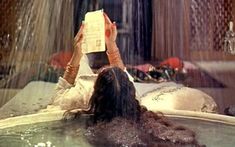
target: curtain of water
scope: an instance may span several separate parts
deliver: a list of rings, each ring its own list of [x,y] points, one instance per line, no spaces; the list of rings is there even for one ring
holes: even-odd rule
[[[183,58],[187,58],[188,54],[187,52],[188,46],[188,37],[189,27],[188,23],[189,5],[189,1],[187,0],[153,0],[152,5],[153,15],[152,19],[153,23],[152,38],[152,48],[151,55],[153,60],[162,59],[160,60],[165,59],[170,57],[175,56]]]
[[[18,87],[25,86],[31,79],[32,73],[35,76],[40,72],[39,69],[40,66],[47,63],[51,54],[57,51],[69,49],[72,49],[73,33],[73,9],[72,0],[65,1],[61,0],[49,0],[45,1],[29,0],[21,0],[16,3],[20,3],[19,15],[17,16],[16,27],[13,39],[13,43],[9,60],[8,64],[15,65],[16,69],[15,74],[16,72],[17,77],[12,76],[15,78],[6,84],[7,88],[9,86]],[[21,75],[18,74],[22,72],[24,72],[23,76],[28,78],[23,81],[27,83],[20,83],[23,82]]]
[[[7,66],[11,66],[15,67],[9,76],[5,78],[0,80],[0,88],[22,88],[28,83],[33,80],[38,80],[45,69],[52,54],[59,51],[68,50],[72,50],[73,32],[73,0],[13,0],[8,6],[11,12],[8,13],[13,14],[11,18],[3,20],[4,25],[7,26],[7,24],[12,24],[9,30],[14,30],[6,33],[9,33],[12,41],[9,50],[10,54],[5,64]],[[0,1],[1,5],[5,5],[9,1]],[[0,32],[5,28],[2,26]]]
[[[132,10],[132,15],[133,37],[133,46],[134,54],[136,54],[145,60],[148,60],[148,62],[151,58],[151,42],[152,24],[152,1],[139,0],[135,0],[133,3]],[[137,61],[136,61],[137,63],[139,62]]]

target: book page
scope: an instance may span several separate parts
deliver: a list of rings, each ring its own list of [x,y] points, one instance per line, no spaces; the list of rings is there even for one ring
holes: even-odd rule
[[[105,51],[105,22],[102,9],[101,10],[95,11],[86,13],[85,18],[85,22],[84,20],[85,25],[84,30],[84,37],[82,45],[82,51],[83,53],[100,52]]]

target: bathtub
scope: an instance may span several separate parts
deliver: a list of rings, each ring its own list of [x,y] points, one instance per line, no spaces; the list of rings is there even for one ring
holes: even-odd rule
[[[61,136],[65,134],[63,130],[61,134],[57,130],[56,133],[47,133],[43,135],[42,131],[36,132],[34,130],[38,130],[36,126],[38,125],[39,131],[42,127],[42,123],[43,125],[49,131],[51,127],[53,131],[57,129],[61,127],[61,124],[58,125],[63,116],[64,111],[60,110],[49,112],[44,112],[35,114],[19,116],[0,120],[0,143],[0,147],[4,140],[8,140],[7,136],[11,137],[14,136],[13,140],[18,137],[17,143],[22,142],[26,142],[30,143],[28,146],[40,144],[45,144],[49,142],[53,144],[57,147],[68,146],[91,146],[83,137],[78,143],[76,139],[73,143],[74,138],[67,135]],[[172,111],[170,110],[161,110],[171,120],[179,124],[181,124],[195,131],[200,144],[204,144],[210,147],[235,147],[235,138],[234,140],[235,132],[235,118],[233,117],[216,114],[189,111],[177,110]],[[11,131],[8,130],[13,130],[18,133],[8,133],[11,135],[5,135],[1,134],[3,130]],[[31,130],[26,130],[21,131],[22,128],[31,128]],[[29,134],[33,132],[36,134],[30,136]],[[34,136],[36,139],[36,143],[33,139]],[[59,135],[59,139],[54,139]],[[52,124],[56,121],[56,125]],[[47,134],[51,134],[48,138]],[[58,143],[58,141],[59,140],[62,142]],[[30,127],[24,127],[28,125]],[[21,130],[20,134],[18,130]],[[23,132],[28,132],[26,134]],[[8,144],[9,147],[9,141]]]

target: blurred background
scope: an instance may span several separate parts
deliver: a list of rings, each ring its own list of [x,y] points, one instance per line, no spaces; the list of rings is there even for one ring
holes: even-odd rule
[[[122,57],[125,64],[131,66],[142,65],[147,63],[157,67],[164,61],[168,61],[173,58],[182,63],[184,69],[183,76],[179,76],[173,80],[178,83],[181,83],[187,86],[199,89],[212,96],[219,105],[221,114],[227,106],[235,105],[235,98],[232,97],[235,93],[235,50],[235,42],[233,30],[229,29],[229,22],[234,22],[235,10],[235,0],[137,0],[30,0],[0,0],[0,96],[0,107],[4,105],[23,89],[26,85],[32,81],[42,81],[56,83],[59,76],[63,75],[64,69],[72,54],[73,48],[73,38],[77,32],[86,13],[87,12],[102,9],[108,14],[111,20],[117,22],[118,34],[117,43]],[[107,57],[105,53],[94,53],[88,55],[90,66],[95,70],[108,63]]]

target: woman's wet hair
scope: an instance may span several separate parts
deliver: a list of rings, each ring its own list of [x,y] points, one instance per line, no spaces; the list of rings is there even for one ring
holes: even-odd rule
[[[89,102],[89,106],[90,106],[88,110],[83,110],[73,114],[73,118],[78,118],[82,114],[92,114],[90,118],[94,127],[96,131],[94,132],[99,132],[99,128],[103,133],[104,128],[111,125],[105,125],[106,122],[111,124],[115,122],[116,119],[122,119],[128,122],[133,122],[133,124],[138,124],[139,128],[145,136],[151,136],[144,139],[145,140],[153,140],[157,138],[159,144],[159,140],[168,141],[172,143],[176,143],[185,144],[191,143],[197,146],[199,146],[196,141],[194,132],[184,127],[175,125],[160,112],[156,113],[149,111],[144,107],[140,105],[135,95],[136,93],[135,88],[133,84],[129,79],[127,74],[121,69],[117,67],[105,67],[99,74],[96,81],[94,86],[94,90]],[[65,118],[70,114],[68,110],[65,114]],[[91,127],[93,125],[88,125]]]
[[[109,67],[104,69],[103,69],[98,76],[94,86],[94,91],[92,97],[91,95],[90,104],[90,108],[92,111],[94,115],[94,122],[101,121],[110,121],[114,118],[117,117],[121,117],[134,120],[138,120],[140,118],[141,108],[140,104],[139,104],[138,100],[135,99],[135,92],[136,94],[135,88],[132,82],[130,82],[127,74],[121,69],[117,67]]]
[[[133,83],[129,79],[127,74],[121,69],[117,67],[107,66],[101,69],[94,85],[94,90],[89,102],[89,110],[82,110],[76,113],[70,113],[70,110],[64,113],[64,119],[71,118],[71,117],[74,119],[79,118],[81,114],[93,114],[91,118],[92,118],[94,123],[101,121],[110,121],[116,117],[120,117],[134,120],[135,121],[139,120],[141,113],[142,108],[139,103],[139,102],[135,97],[136,92]]]

